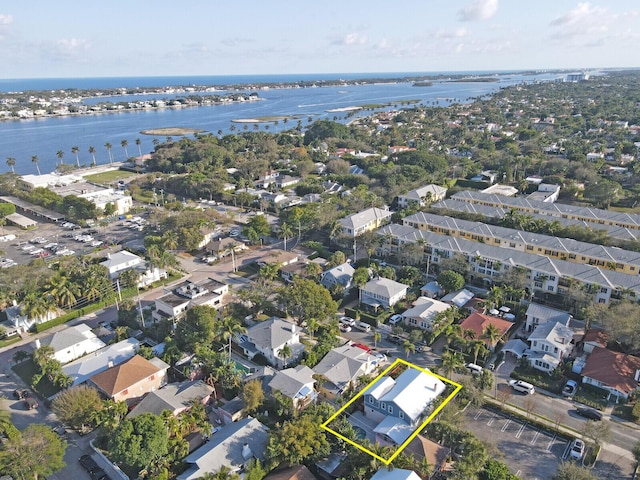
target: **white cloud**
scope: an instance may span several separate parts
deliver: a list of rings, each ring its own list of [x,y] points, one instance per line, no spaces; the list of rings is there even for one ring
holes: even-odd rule
[[[7,26],[13,24],[13,16],[9,14],[0,14],[0,26]]]
[[[609,15],[608,9],[594,6],[589,3],[579,3],[575,8],[564,15],[558,17],[551,22],[551,25],[563,28],[597,24],[601,20],[606,19]]]
[[[439,39],[451,39],[462,38],[468,36],[469,32],[466,28],[459,28],[452,30],[444,31],[446,30],[440,30],[434,33],[432,37]]]
[[[236,37],[232,37],[234,38],[229,38],[221,40],[222,44],[228,47],[232,47],[248,43],[252,43],[255,41],[253,40],[248,38]]]
[[[91,49],[91,42],[81,39],[72,38],[70,39],[61,39],[57,41],[53,49],[53,53],[61,57],[72,58],[81,55]]]
[[[367,36],[363,35],[356,32],[352,32],[345,35],[343,37],[334,39],[331,43],[334,45],[350,46],[359,45],[363,45],[367,43]]]
[[[588,3],[579,3],[575,8],[549,22],[552,29],[551,39],[567,46],[584,46],[591,47],[604,45],[608,40],[617,36],[619,31],[625,27],[625,21],[635,17],[635,12],[612,13],[608,8],[596,6]]]
[[[472,3],[464,7],[458,12],[459,21],[471,21],[488,20],[496,15],[498,8],[499,0],[474,0]]]

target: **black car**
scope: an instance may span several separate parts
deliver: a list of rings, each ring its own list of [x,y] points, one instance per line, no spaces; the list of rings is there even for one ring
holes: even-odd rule
[[[23,399],[23,403],[26,409],[30,410],[35,409],[39,407],[39,404],[37,400],[31,397],[26,397]]]
[[[595,421],[601,421],[603,417],[602,413],[596,409],[584,407],[579,407],[576,409],[576,413],[581,416]]]
[[[97,469],[90,472],[90,476],[92,480],[109,480],[109,478],[105,472],[100,468]]]
[[[404,343],[404,339],[401,337],[397,335],[389,335],[387,338],[388,341],[395,344],[402,344]]]
[[[84,456],[80,457],[79,461],[83,468],[89,472],[89,473],[97,471],[103,471],[100,467],[91,456],[92,455],[82,455]]]
[[[23,399],[29,396],[30,394],[29,390],[24,388],[19,388],[15,390],[14,390],[13,394],[15,398],[19,399]]]

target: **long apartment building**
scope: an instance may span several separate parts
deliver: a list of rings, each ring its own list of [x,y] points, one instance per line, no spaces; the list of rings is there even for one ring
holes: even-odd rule
[[[640,231],[640,215],[586,207],[530,200],[519,197],[509,197],[493,194],[485,194],[473,191],[461,191],[451,196],[451,200],[471,203],[504,208],[508,210],[512,209],[531,214],[540,214],[552,217],[565,218],[587,222],[596,228],[600,225],[609,225],[627,228],[631,230]]]
[[[403,225],[470,240],[504,248],[513,249],[560,259],[575,263],[588,264],[623,273],[639,275],[640,270],[640,252],[629,251],[614,247],[610,247],[588,243],[566,238],[561,238],[476,222],[422,212],[418,212],[403,218]]]
[[[531,213],[525,213],[534,220],[542,220],[546,222],[557,221],[562,227],[567,228],[572,227],[585,228],[593,230],[602,230],[610,237],[627,241],[636,241],[640,240],[640,230],[632,230],[628,228],[612,225],[595,224],[583,221],[560,217],[551,217],[547,215]],[[432,204],[431,208],[452,212],[459,212],[468,214],[479,215],[488,218],[503,219],[513,208],[486,205],[448,199]]]
[[[519,250],[502,247],[419,229],[407,225],[391,224],[380,228],[377,233],[386,239],[392,239],[391,244],[387,241],[383,242],[382,249],[389,248],[396,252],[408,244],[419,243],[424,245],[425,256],[433,265],[456,255],[461,255],[468,261],[474,278],[493,280],[498,279],[511,268],[523,268],[533,291],[555,294],[566,294],[573,283],[585,286],[593,293],[595,302],[607,304],[612,297],[616,298],[623,292],[637,298],[640,294],[640,276],[622,273],[587,264],[576,263]]]

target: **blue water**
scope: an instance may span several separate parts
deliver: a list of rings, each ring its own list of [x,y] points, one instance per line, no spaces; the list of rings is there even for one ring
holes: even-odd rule
[[[413,87],[411,83],[369,84],[365,85],[313,88],[283,88],[257,91],[263,101],[239,103],[221,106],[136,111],[77,116],[42,118],[0,122],[0,172],[11,170],[4,161],[8,156],[16,159],[15,171],[20,174],[38,173],[30,158],[37,154],[41,173],[53,171],[58,161],[56,151],[63,150],[65,163],[76,164],[76,158],[70,151],[73,146],[78,146],[80,164],[89,164],[92,160],[88,150],[91,145],[96,148],[96,160],[98,164],[108,163],[108,154],[104,145],[107,141],[112,144],[112,154],[115,161],[125,161],[125,153],[120,141],[128,140],[128,156],[139,155],[136,139],[141,139],[141,153],[153,151],[153,137],[140,134],[141,130],[168,127],[198,128],[215,134],[220,130],[225,134],[231,133],[232,125],[240,132],[245,127],[241,124],[233,124],[230,120],[275,115],[295,116],[306,126],[312,120],[327,118],[347,122],[346,113],[325,112],[329,109],[372,103],[398,102],[410,99],[419,99],[424,106],[447,105],[454,99],[460,102],[495,92],[498,88],[523,82],[542,81],[558,78],[560,74],[527,75],[508,74],[499,76],[500,82],[484,83],[478,82],[458,83],[436,82],[430,87]],[[60,81],[81,88],[105,88],[126,87],[157,78],[156,86],[193,84],[194,79],[207,79],[206,84],[212,84],[211,79],[219,78],[220,84],[240,83],[243,78],[253,82],[276,81],[291,81],[293,76],[217,77],[157,77],[121,79],[70,79],[0,80],[0,89],[10,84],[18,90],[60,88]],[[286,126],[283,122],[269,125],[271,132],[294,127],[298,120],[290,120]],[[319,77],[300,75],[297,80],[313,79]],[[362,79],[383,74],[361,74]],[[387,74],[390,79],[408,74]],[[355,78],[345,74],[334,78]],[[170,78],[182,80],[174,84]],[[155,86],[149,83],[140,83],[144,86]],[[362,112],[356,115],[366,115],[372,112]],[[246,127],[253,131],[253,124]],[[130,97],[139,100],[140,96]]]

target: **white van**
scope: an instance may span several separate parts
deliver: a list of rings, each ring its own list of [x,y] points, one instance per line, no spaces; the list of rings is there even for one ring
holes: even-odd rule
[[[475,375],[477,374],[481,374],[483,369],[479,365],[471,363],[467,363],[465,366],[469,371],[470,373]]]
[[[509,385],[515,390],[522,393],[527,394],[532,394],[536,391],[535,390],[534,386],[529,383],[525,382],[521,380],[510,380]]]
[[[371,328],[371,327],[368,323],[362,322],[357,322],[355,325],[355,327],[367,333],[370,332]]]

